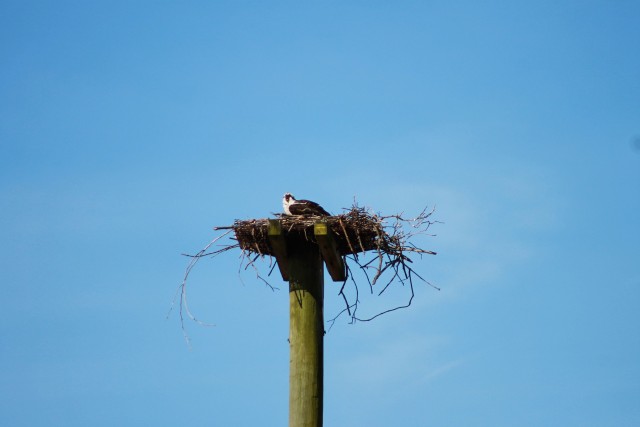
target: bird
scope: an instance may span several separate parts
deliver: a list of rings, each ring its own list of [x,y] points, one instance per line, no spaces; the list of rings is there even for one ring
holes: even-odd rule
[[[285,193],[283,197],[283,207],[286,215],[305,215],[326,216],[330,216],[332,215],[328,212],[317,203],[307,200],[298,200],[290,193]]]

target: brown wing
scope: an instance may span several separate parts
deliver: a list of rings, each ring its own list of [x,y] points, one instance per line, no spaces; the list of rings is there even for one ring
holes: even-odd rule
[[[330,216],[330,214],[318,204],[314,202],[306,200],[298,200],[289,206],[289,210],[292,215],[311,215],[326,216]]]

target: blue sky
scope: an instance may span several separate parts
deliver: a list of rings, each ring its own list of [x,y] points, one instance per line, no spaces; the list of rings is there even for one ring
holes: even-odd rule
[[[382,213],[415,213],[436,205],[437,235],[415,242],[439,253],[415,263],[418,272],[443,290],[418,285],[413,307],[364,323],[337,322],[325,339],[325,425],[410,426],[634,426],[640,424],[640,269],[638,259],[640,192],[640,3],[622,0],[567,2],[169,2],[25,2],[3,1],[0,5],[0,252],[4,307],[0,315],[2,424],[15,426],[286,425],[288,397],[288,320],[286,283],[270,278],[282,289],[273,293],[249,271],[239,274],[239,253],[200,262],[190,278],[189,302],[196,315],[216,327],[187,326],[193,349],[186,347],[176,314],[164,319],[188,261],[180,253],[197,251],[216,235],[211,227],[280,212],[283,192],[316,200],[335,213],[357,201]],[[361,309],[372,312],[407,298],[400,287],[383,299],[366,299]],[[339,285],[326,279],[326,317],[340,310]]]

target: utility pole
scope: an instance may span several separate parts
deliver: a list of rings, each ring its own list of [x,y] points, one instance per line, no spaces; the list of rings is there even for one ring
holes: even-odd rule
[[[289,410],[289,427],[321,427],[323,416],[323,347],[324,325],[323,307],[324,281],[323,262],[317,245],[298,239],[291,241],[289,257],[289,289],[290,331],[289,335],[290,349]]]
[[[289,281],[290,332],[289,336],[290,352],[289,399],[289,427],[323,427],[323,354],[324,320],[323,310],[324,292],[324,280],[323,259],[327,260],[327,265],[333,280],[342,281],[346,278],[346,269],[341,256],[337,252],[330,232],[324,223],[319,222],[314,225],[315,242],[308,240],[303,234],[287,235],[283,231],[279,220],[269,220],[268,236],[283,279]]]

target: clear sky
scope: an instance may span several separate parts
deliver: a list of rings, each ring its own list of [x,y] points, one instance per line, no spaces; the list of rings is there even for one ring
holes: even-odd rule
[[[640,415],[640,3],[632,0],[507,2],[381,1],[274,2],[140,1],[4,1],[0,3],[0,271],[3,305],[0,315],[0,417],[6,426],[283,426],[288,422],[288,299],[286,284],[273,275],[274,293],[249,271],[239,273],[239,252],[201,261],[189,281],[189,300],[194,314],[216,327],[186,323],[193,347],[186,346],[176,314],[165,318],[188,261],[179,254],[196,252],[215,236],[212,227],[279,212],[284,192],[317,201],[335,214],[356,200],[378,212],[416,214],[425,206],[436,207],[436,236],[416,241],[439,255],[415,261],[415,269],[442,291],[419,284],[413,306],[366,323],[337,322],[325,338],[325,425],[330,426],[638,426]],[[383,299],[367,298],[362,315],[407,298],[400,287]],[[326,279],[327,318],[340,310],[339,285]]]

